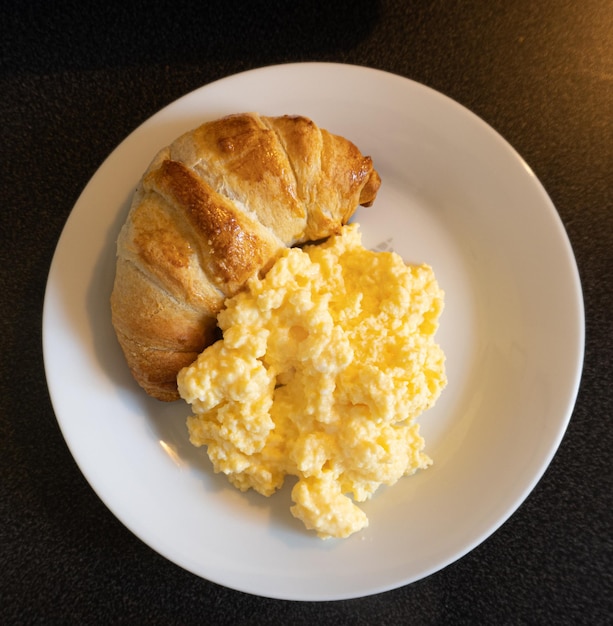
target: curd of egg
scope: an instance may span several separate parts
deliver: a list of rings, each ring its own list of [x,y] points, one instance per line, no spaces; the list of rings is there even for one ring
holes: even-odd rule
[[[445,297],[428,265],[407,265],[395,252],[374,252],[363,247],[358,224],[350,224],[324,243],[285,250],[263,278],[252,277],[245,290],[227,301],[217,320],[224,338],[204,350],[197,360],[178,374],[180,396],[191,405],[193,414],[187,421],[190,440],[195,446],[205,446],[216,472],[223,472],[239,490],[253,489],[268,497],[281,487],[287,475],[297,477],[292,492],[291,513],[322,538],[344,538],[368,525],[368,518],[357,504],[371,497],[380,485],[394,485],[400,478],[430,465],[416,418],[435,403],[446,383],[444,352],[434,339]]]

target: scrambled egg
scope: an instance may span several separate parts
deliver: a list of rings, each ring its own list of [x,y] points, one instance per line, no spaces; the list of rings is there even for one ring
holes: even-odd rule
[[[285,250],[263,279],[251,278],[245,291],[228,300],[218,319],[224,338],[206,349],[195,362],[178,375],[179,392],[195,413],[187,422],[191,443],[206,447],[216,472],[224,472],[235,486],[244,491],[252,488],[267,497],[281,487],[287,474],[298,477],[292,492],[292,514],[321,537],[345,537],[369,524],[366,515],[355,503],[368,499],[381,484],[389,485],[430,464],[415,418],[434,404],[446,382],[443,350],[433,341],[444,298],[430,266],[407,266],[398,254],[365,250],[357,225],[350,225],[323,244]]]

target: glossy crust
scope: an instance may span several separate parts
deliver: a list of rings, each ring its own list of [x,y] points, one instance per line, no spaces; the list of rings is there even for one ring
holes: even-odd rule
[[[133,377],[149,395],[167,401],[178,399],[176,376],[179,370],[193,361],[203,349],[217,338],[216,317],[226,297],[237,294],[250,276],[267,271],[282,248],[324,238],[338,231],[359,205],[371,206],[381,182],[371,160],[344,138],[330,134],[306,118],[297,116],[263,117],[256,114],[237,114],[207,123],[182,136],[158,153],[138,184],[127,220],[118,238],[116,279],[111,297],[112,322]]]

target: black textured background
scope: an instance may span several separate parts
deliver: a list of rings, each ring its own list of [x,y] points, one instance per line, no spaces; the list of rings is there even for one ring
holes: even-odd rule
[[[296,624],[326,623],[371,624],[603,624],[613,622],[612,434],[613,402],[613,6],[610,0],[465,0],[298,1],[52,2],[14,0],[0,3],[1,202],[0,290],[0,623]],[[145,119],[180,96],[215,79],[263,65],[306,60],[345,62],[383,69],[417,80],[450,96],[482,117],[515,147],[539,177],[556,205],[574,248],[583,285],[586,311],[586,347],[584,377],[569,429],[548,471],[528,499],[503,527],[470,554],[444,570],[410,586],[369,598],[329,603],[297,603],[264,599],[231,591],[195,577],[157,555],[125,529],[95,496],[76,466],[60,434],[47,393],[41,350],[41,314],[47,273],[62,226],[85,184],[116,145]]]

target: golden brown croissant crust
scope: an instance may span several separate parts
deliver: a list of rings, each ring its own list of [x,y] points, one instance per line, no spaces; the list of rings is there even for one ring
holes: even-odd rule
[[[370,157],[363,156],[354,144],[319,127],[309,119],[299,116],[265,117],[254,114],[236,114],[205,124],[183,135],[159,152],[144,174],[133,197],[130,212],[118,238],[116,278],[111,299],[112,323],[133,376],[149,395],[168,402],[179,398],[175,379],[179,370],[194,361],[200,352],[217,338],[216,317],[226,298],[240,291],[250,276],[267,271],[282,248],[321,239],[339,231],[359,205],[371,206],[381,183]]]

